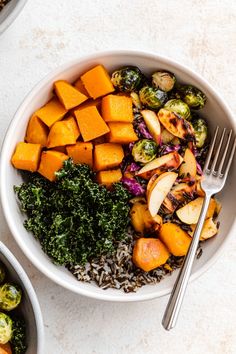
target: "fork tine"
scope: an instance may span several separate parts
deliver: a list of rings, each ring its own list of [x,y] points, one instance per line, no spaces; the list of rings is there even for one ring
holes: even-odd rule
[[[218,173],[215,169],[219,156],[221,149],[221,148],[224,138],[226,130],[226,128],[224,128],[220,140],[216,153],[213,160],[211,168],[211,172],[216,176]]]
[[[232,134],[233,132],[231,128],[229,135],[228,134],[228,139],[226,145],[221,161],[221,163],[220,163],[218,171],[219,171],[219,176],[221,176],[223,174],[222,171],[224,164],[225,160],[228,150],[231,139]]]
[[[203,172],[209,174],[210,172],[209,168],[208,170],[209,165],[212,155],[217,137],[219,129],[219,126],[217,126],[215,132],[214,136],[211,142],[210,147],[205,163]]]
[[[233,158],[236,147],[236,139],[235,137],[234,142],[230,155],[226,169],[224,174],[221,174],[220,177],[222,177],[226,178],[230,168]]]

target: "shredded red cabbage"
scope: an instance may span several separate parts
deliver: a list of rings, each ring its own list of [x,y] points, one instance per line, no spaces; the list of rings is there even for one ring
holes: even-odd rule
[[[123,177],[121,180],[121,181],[123,185],[132,195],[137,196],[143,195],[145,192],[145,190],[138,181],[134,178],[129,178]]]
[[[132,162],[130,166],[129,172],[130,171],[131,172],[135,172],[139,170],[140,170],[141,167],[136,163],[134,162]]]

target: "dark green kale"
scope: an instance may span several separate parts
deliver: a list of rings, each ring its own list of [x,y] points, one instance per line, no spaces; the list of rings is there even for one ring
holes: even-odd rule
[[[25,353],[27,349],[26,340],[26,326],[24,320],[20,318],[16,317],[12,317],[13,325],[12,327],[13,329],[12,337],[10,341],[12,349],[12,353],[15,354],[23,354]]]
[[[115,241],[124,239],[126,235],[126,231],[129,220],[129,204],[128,206],[129,194],[120,183],[115,184],[113,190],[109,191],[104,187],[94,181],[94,174],[87,165],[75,165],[70,159],[64,162],[64,166],[61,170],[57,172],[57,182],[50,182],[46,180],[38,174],[29,174],[28,180],[19,187],[14,187],[21,205],[21,210],[27,214],[27,219],[24,224],[25,228],[33,233],[35,237],[39,240],[44,251],[56,264],[63,265],[83,264],[96,257],[113,251]]]

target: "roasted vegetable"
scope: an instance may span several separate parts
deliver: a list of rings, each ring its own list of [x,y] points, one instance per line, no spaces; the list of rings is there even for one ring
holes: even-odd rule
[[[132,123],[115,122],[111,122],[107,124],[110,130],[110,131],[107,135],[107,141],[113,143],[124,144],[128,144],[134,142],[138,140],[138,137],[135,132]]]
[[[10,343],[9,342],[5,344],[1,344],[0,342],[0,354],[12,354],[12,351]]]
[[[13,325],[12,320],[9,316],[4,313],[0,312],[0,343],[3,344],[8,343],[12,336]]]
[[[163,106],[163,105],[167,99],[168,98],[167,93],[159,89],[148,86],[144,86],[139,92],[139,95],[141,103],[148,108],[156,110]]]
[[[36,144],[41,144],[43,147],[47,145],[48,129],[48,128],[37,116],[33,115],[30,119],[28,124],[25,139],[25,141],[29,143]]]
[[[204,93],[199,89],[192,85],[183,85],[178,88],[178,94],[179,92],[181,98],[190,108],[195,109],[199,109],[203,108],[206,102],[206,97]]]
[[[103,144],[99,144],[95,146],[94,151],[94,170],[98,171],[103,170],[107,170],[111,169],[120,165],[124,157],[124,154],[122,146],[118,144],[109,143],[105,143]]]
[[[67,111],[57,98],[53,98],[41,108],[37,110],[34,114],[36,116],[41,119],[43,123],[47,125],[49,128],[56,122],[62,119],[67,112]]]
[[[138,67],[132,66],[127,66],[114,71],[112,74],[111,80],[116,89],[123,92],[131,92],[137,90],[140,85],[142,81],[143,76],[141,72]]]
[[[41,155],[41,159],[38,171],[39,173],[50,181],[55,181],[56,179],[56,175],[55,173],[63,167],[63,162],[68,159],[67,155],[58,151],[48,150],[47,151],[43,151]]]
[[[149,162],[155,158],[157,153],[157,144],[152,140],[146,139],[142,139],[135,143],[132,149],[132,157],[133,155],[135,161],[140,163],[145,164]]]
[[[195,137],[193,128],[189,122],[185,119],[173,112],[171,112],[166,109],[162,108],[163,109],[160,109],[158,113],[158,117],[163,126],[172,134],[177,137],[188,141],[195,141]]]
[[[57,95],[60,101],[64,107],[68,110],[73,108],[79,105],[88,99],[88,97],[79,91],[68,82],[63,80],[59,80],[55,82],[54,83],[54,87]]]
[[[152,74],[152,82],[153,86],[165,92],[168,92],[172,90],[176,82],[176,78],[175,78],[174,74],[166,71],[157,71]]]
[[[107,188],[111,188],[114,183],[120,182],[121,178],[122,178],[122,174],[120,169],[115,169],[117,170],[99,171],[97,174],[96,178],[99,184],[106,186]]]
[[[204,145],[207,139],[208,135],[208,128],[205,120],[201,118],[200,118],[193,120],[192,125],[194,130],[196,142],[196,146],[201,149]]]
[[[160,240],[164,243],[172,255],[177,256],[182,256],[186,255],[187,252],[190,244],[191,243],[191,239],[187,233],[183,230],[181,228],[179,225],[172,223],[166,223],[161,226],[160,230],[159,235]]]
[[[162,219],[158,214],[154,217],[152,217],[148,209],[147,203],[146,203],[145,199],[138,201],[134,203],[130,211],[130,214],[131,222],[136,232],[140,235],[152,234],[155,231],[157,231],[162,223]]]
[[[26,338],[26,327],[25,323],[23,319],[17,317],[13,317],[12,320],[13,324],[12,325],[12,336],[10,340],[11,345],[13,350],[13,354],[23,354],[25,353],[27,349]]]
[[[61,121],[55,123],[51,128],[48,136],[47,143],[47,147],[50,148],[68,145],[77,143],[76,142],[76,141],[80,134],[77,124],[74,118],[73,117],[69,117]]]
[[[77,164],[88,164],[92,169],[93,165],[93,144],[90,142],[84,143],[86,142],[78,142],[74,145],[70,145],[66,147],[66,149],[68,156],[72,158],[74,163]]]
[[[1,309],[6,311],[10,311],[14,309],[18,306],[21,301],[22,295],[22,291],[19,286],[11,283],[4,283],[4,284],[0,286],[0,307]]]
[[[12,157],[11,162],[15,168],[29,171],[34,172],[37,170],[39,164],[42,147],[40,144],[33,144],[29,143],[19,142],[16,147],[15,151]]]
[[[153,238],[139,238],[136,242],[133,251],[133,261],[137,267],[138,267],[147,272],[156,268],[166,263],[167,259],[169,258],[170,254],[165,246],[159,239]]]
[[[129,123],[133,121],[133,117],[132,100],[130,97],[123,96],[111,94],[106,96],[102,98],[102,103],[101,110],[103,119],[107,122],[127,122]]]
[[[175,113],[185,119],[190,120],[191,118],[191,114],[189,106],[186,103],[179,99],[171,99],[165,103],[164,108],[170,111]]]

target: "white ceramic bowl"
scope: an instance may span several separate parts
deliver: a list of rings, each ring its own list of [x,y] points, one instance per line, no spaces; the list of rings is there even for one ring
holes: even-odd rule
[[[28,0],[11,0],[2,10],[0,13],[0,34],[6,30],[19,14],[23,8],[27,1]]]
[[[152,54],[134,51],[113,51],[88,56],[69,63],[53,71],[34,87],[18,109],[10,125],[4,141],[1,155],[0,176],[1,200],[6,219],[13,236],[25,254],[39,270],[58,284],[79,294],[99,299],[113,301],[137,301],[150,299],[168,294],[171,290],[176,277],[176,273],[167,277],[157,285],[148,285],[143,287],[136,293],[125,294],[121,291],[112,289],[102,290],[98,286],[77,281],[71,273],[62,267],[55,266],[43,252],[39,244],[30,233],[26,231],[23,225],[24,216],[20,212],[13,190],[13,185],[19,185],[22,181],[20,173],[11,166],[10,160],[17,142],[23,140],[28,120],[33,112],[48,101],[51,95],[54,81],[60,79],[65,79],[71,82],[87,70],[99,63],[103,64],[110,72],[121,66],[129,64],[135,65],[148,74],[159,68],[165,69],[175,73],[178,79],[183,82],[196,85],[207,95],[208,101],[201,113],[208,119],[210,130],[214,129],[216,124],[236,130],[236,124],[230,111],[222,99],[206,81],[189,69],[169,59]],[[218,258],[223,246],[228,240],[235,218],[236,168],[235,160],[227,183],[223,192],[219,197],[224,207],[220,215],[221,225],[219,235],[204,244],[202,257],[195,263],[191,279],[195,279],[205,271]]]
[[[17,260],[6,246],[0,241],[0,260],[5,266],[7,270],[7,278],[15,283],[20,285],[23,291],[23,295],[22,302],[19,307],[19,311],[25,319],[27,327],[27,340],[28,348],[26,354],[43,354],[44,342],[44,332],[43,321],[41,312],[37,297],[29,279],[25,272]]]

